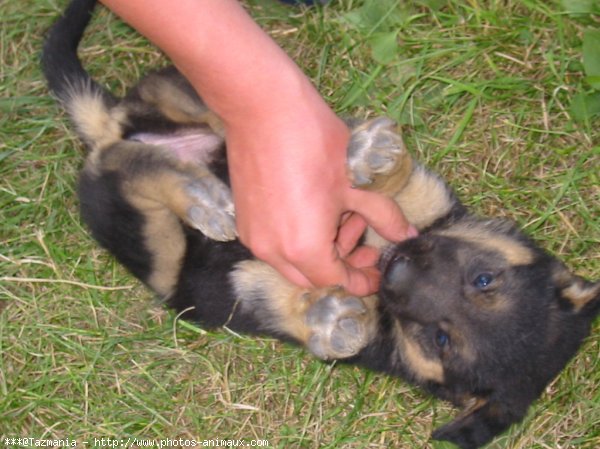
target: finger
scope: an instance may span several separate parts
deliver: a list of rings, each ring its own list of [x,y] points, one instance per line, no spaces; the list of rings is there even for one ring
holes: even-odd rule
[[[340,259],[335,248],[330,244],[331,248],[323,252],[315,252],[311,256],[301,260],[269,263],[291,282],[305,288],[322,287],[338,285],[342,287],[351,294],[359,296],[366,296],[374,293],[378,290],[380,278],[379,270],[375,266],[378,257],[375,249],[367,247],[360,247],[350,255],[347,261]]]
[[[367,227],[367,223],[359,214],[354,213],[349,215],[339,228],[336,240],[336,245],[340,258],[344,258],[350,254],[355,248],[358,242],[364,233]]]
[[[340,256],[334,240],[335,234],[328,238],[314,240],[310,233],[303,234],[299,232],[293,241],[288,241],[286,246],[282,248],[275,247],[268,241],[262,241],[254,245],[247,245],[252,251],[255,257],[271,266],[290,282],[303,288],[320,287],[339,285],[344,286],[348,284],[348,269]],[[362,285],[362,290],[369,290],[369,280],[353,281]],[[360,221],[351,220],[350,225],[353,229]]]
[[[373,293],[378,290],[379,274],[377,269],[371,265],[374,259],[373,254],[367,254],[367,251],[359,251],[356,256],[351,257],[352,264],[338,258],[324,263],[322,257],[313,259],[322,261],[318,264],[313,263],[308,266],[296,266],[309,280],[313,284],[317,286],[327,286],[338,285],[342,287],[352,294],[361,296],[365,296]]]
[[[345,258],[345,262],[351,266],[358,269],[362,269],[367,268],[376,267],[380,256],[380,252],[376,249],[372,247],[366,246],[362,246],[356,248],[349,256]]]
[[[379,287],[380,277],[380,273],[378,269],[372,266],[370,267],[366,267],[359,269],[352,267],[348,267],[348,275],[346,283],[342,286],[350,293],[359,296],[367,296],[376,293]]]
[[[276,270],[280,272],[287,280],[300,287],[307,288],[314,288],[315,286],[306,276],[295,267],[293,265],[285,263],[279,267],[272,265]]]
[[[416,231],[406,219],[397,203],[392,199],[383,195],[366,191],[357,190],[353,192],[350,202],[353,211],[361,215],[366,221],[380,236],[390,241],[395,242],[416,236]]]
[[[307,288],[312,288],[316,286],[298,269],[291,263],[284,259],[279,257],[263,257],[265,258],[258,258],[269,265],[281,274],[285,278],[292,283],[300,287]]]

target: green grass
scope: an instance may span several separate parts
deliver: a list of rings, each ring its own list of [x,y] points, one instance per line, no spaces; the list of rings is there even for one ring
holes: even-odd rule
[[[244,338],[225,331],[208,332],[180,322],[159,307],[148,292],[93,242],[79,220],[74,186],[82,160],[81,148],[45,88],[37,63],[43,33],[66,2],[50,0],[4,1],[0,18],[0,309],[0,437],[76,438],[79,442],[97,437],[267,439],[274,448],[442,448],[427,439],[432,427],[448,420],[455,410],[398,380],[351,367],[329,366],[316,361],[300,349],[268,339]],[[250,2],[252,15],[293,56],[340,114],[363,116],[386,113],[404,125],[408,147],[448,179],[464,201],[479,212],[514,218],[536,239],[584,277],[600,279],[600,119],[590,111],[582,113],[578,102],[595,99],[581,45],[587,30],[600,28],[600,18],[594,0],[397,0],[357,1],[343,0],[321,9],[292,8],[261,1]],[[600,325],[580,353],[532,409],[526,421],[492,443],[490,448],[600,448]],[[104,9],[98,14],[83,46],[82,57],[95,77],[119,93],[150,68],[167,63],[160,53]]]

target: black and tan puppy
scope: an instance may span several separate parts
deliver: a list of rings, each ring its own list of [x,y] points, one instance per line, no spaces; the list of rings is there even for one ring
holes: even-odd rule
[[[223,135],[218,118],[209,112],[184,78],[173,67],[147,76],[124,98],[116,99],[88,77],[77,58],[76,49],[93,10],[94,0],[74,0],[51,30],[44,49],[43,66],[51,90],[61,100],[89,151],[79,184],[82,216],[97,240],[172,307],[208,327],[227,326],[236,331],[270,335],[297,342],[322,359],[340,359],[406,379],[465,409],[454,421],[434,431],[433,438],[452,441],[463,448],[477,448],[523,418],[529,406],[575,354],[600,309],[600,286],[570,274],[561,263],[540,249],[508,221],[473,217],[457,200],[444,182],[411,159],[388,119],[378,119],[355,126],[348,152],[348,173],[357,188],[376,189],[394,197],[410,221],[420,229],[420,237],[393,246],[367,234],[367,242],[385,247],[380,265],[383,276],[378,297],[355,298],[338,289],[304,290],[289,284],[270,267],[257,260],[235,239],[234,212],[228,184]]]

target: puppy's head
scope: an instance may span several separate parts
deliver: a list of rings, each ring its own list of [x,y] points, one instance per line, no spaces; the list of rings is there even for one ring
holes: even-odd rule
[[[600,283],[591,283],[569,273],[561,263],[538,248],[512,225],[503,221],[468,218],[450,226],[430,231],[388,249],[380,261],[383,275],[380,297],[387,314],[392,316],[398,351],[398,358],[408,376],[437,395],[465,408],[454,421],[434,431],[433,438],[453,442],[463,448],[479,447],[523,418],[529,405],[540,396],[546,386],[573,356],[588,333],[593,319],[600,311]]]

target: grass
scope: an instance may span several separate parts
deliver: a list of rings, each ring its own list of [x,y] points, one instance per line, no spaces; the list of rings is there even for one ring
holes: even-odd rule
[[[300,349],[268,339],[245,338],[224,331],[209,332],[179,321],[156,304],[149,293],[92,241],[79,219],[74,185],[82,161],[81,148],[46,90],[37,64],[42,35],[66,2],[60,0],[8,0],[0,18],[0,242],[0,437],[72,438],[80,442],[97,438],[267,439],[273,448],[443,448],[427,439],[433,426],[447,421],[454,412],[446,403],[431,399],[400,381],[354,368],[321,364]],[[595,94],[586,77],[581,45],[586,30],[599,28],[600,16],[593,14],[593,0],[393,0],[363,1],[343,0],[321,9],[293,8],[265,1],[249,1],[251,14],[293,56],[340,114],[361,116],[388,114],[404,125],[408,147],[448,179],[463,200],[479,212],[510,217],[582,276],[600,279],[600,136],[598,115],[576,113],[577,99]],[[527,420],[490,444],[490,448],[595,448],[600,446],[600,324],[581,352],[532,408]],[[105,10],[98,13],[81,51],[85,64],[97,78],[119,93],[149,69],[166,63],[163,55]]]

